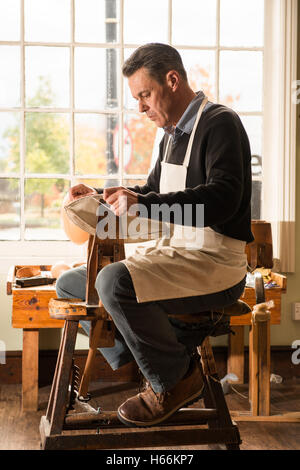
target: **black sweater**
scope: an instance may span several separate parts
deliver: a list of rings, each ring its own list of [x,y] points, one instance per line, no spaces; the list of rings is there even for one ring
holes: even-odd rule
[[[159,189],[161,166],[167,135],[163,138],[160,144],[159,157],[144,186],[136,186],[130,189],[138,193],[138,202],[147,207],[150,217],[152,204],[166,204],[170,207],[174,204],[179,204],[184,212],[184,205],[188,204],[195,208],[196,204],[204,204],[204,226],[209,226],[220,233],[233,238],[249,242],[253,241],[253,236],[251,232],[251,155],[248,137],[238,115],[230,109],[218,104],[214,104],[202,115],[195,134],[189,166],[187,172],[186,189],[182,191],[160,194]],[[173,144],[171,153],[168,158],[168,163],[181,165],[183,162],[189,138],[189,134],[183,134]],[[194,210],[191,224],[196,226],[196,211]]]

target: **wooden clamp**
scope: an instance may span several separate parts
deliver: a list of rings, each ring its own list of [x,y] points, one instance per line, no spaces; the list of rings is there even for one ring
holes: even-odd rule
[[[270,320],[271,316],[271,314],[270,309],[275,307],[274,301],[270,299],[270,301],[255,305],[253,308],[252,315],[252,320],[254,323],[261,322],[265,322]]]

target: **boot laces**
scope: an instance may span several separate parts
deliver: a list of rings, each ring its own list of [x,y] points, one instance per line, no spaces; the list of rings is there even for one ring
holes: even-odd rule
[[[155,392],[151,386],[150,382],[144,377],[140,369],[139,370],[139,376],[140,374],[139,383],[139,389],[138,387],[139,393],[140,393],[144,392],[150,388],[158,403],[161,404],[170,394],[171,393],[167,391],[161,392]]]
[[[162,404],[165,399],[170,395],[170,392],[166,391],[157,393],[153,391],[153,393],[154,393],[159,404]]]
[[[140,369],[139,370],[139,385],[138,389],[139,393],[146,391],[150,386],[150,382],[144,377]]]

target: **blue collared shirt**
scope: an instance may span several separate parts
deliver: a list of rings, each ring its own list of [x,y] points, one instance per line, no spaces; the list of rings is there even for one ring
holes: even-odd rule
[[[190,103],[183,114],[175,127],[164,127],[165,132],[173,137],[173,142],[174,142],[185,133],[187,134],[191,134],[196,118],[199,108],[205,96],[203,92],[200,91]],[[205,109],[207,109],[207,105]],[[212,103],[207,103],[210,104]]]

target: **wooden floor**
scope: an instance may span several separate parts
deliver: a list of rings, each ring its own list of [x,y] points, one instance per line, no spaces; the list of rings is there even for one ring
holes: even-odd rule
[[[0,450],[40,450],[39,424],[41,416],[45,414],[50,387],[44,387],[39,390],[39,411],[22,413],[21,408],[21,385],[0,385]],[[239,422],[238,424],[241,436],[243,442],[241,446],[241,450],[300,450],[300,424],[293,423]],[[90,404],[96,408],[101,405],[102,409],[113,410],[128,397],[134,395],[136,391],[136,384],[111,384],[110,383],[93,383],[91,388],[93,398]],[[288,381],[279,384],[271,384],[271,410],[272,414],[291,411],[300,411],[300,379]],[[234,385],[235,391],[231,391],[226,397],[230,410],[249,410],[247,385]],[[186,446],[179,449],[207,449],[207,446]],[[197,406],[201,406],[202,402],[198,401]]]

